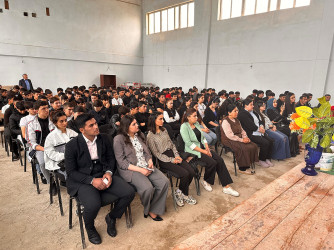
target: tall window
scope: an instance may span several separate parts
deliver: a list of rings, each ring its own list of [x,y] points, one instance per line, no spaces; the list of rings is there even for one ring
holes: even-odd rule
[[[193,0],[187,2],[181,3],[177,5],[167,7],[160,10],[155,11],[147,13],[146,18],[146,26],[147,34],[151,34],[163,32],[170,31],[177,29],[180,29],[194,26],[195,6]]]
[[[233,18],[243,16],[251,15],[273,11],[284,9],[294,8],[298,7],[307,6],[311,4],[311,0],[219,0],[219,4],[218,19],[221,20]]]

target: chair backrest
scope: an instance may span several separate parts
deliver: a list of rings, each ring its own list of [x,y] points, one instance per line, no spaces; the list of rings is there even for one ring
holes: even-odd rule
[[[184,152],[185,146],[185,144],[181,135],[180,133],[177,137],[176,143],[176,147],[179,153],[180,152]]]

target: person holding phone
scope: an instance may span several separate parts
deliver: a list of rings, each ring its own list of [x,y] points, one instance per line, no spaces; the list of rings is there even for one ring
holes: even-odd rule
[[[166,200],[168,191],[169,181],[165,175],[158,169],[154,167],[151,154],[146,144],[144,135],[140,130],[135,117],[126,114],[121,120],[118,134],[114,139],[114,146],[115,154],[118,164],[118,170],[121,177],[136,188],[138,194],[144,207],[144,216],[146,219],[149,215],[154,221],[161,221],[164,219],[161,216],[165,211]]]
[[[70,196],[77,195],[84,208],[83,216],[88,237],[90,242],[94,244],[100,244],[102,240],[94,225],[95,219],[102,204],[107,202],[117,197],[118,199],[113,208],[105,217],[107,225],[107,233],[112,237],[117,236],[116,223],[116,219],[121,218],[127,207],[132,201],[135,195],[134,189],[120,177],[112,175],[116,169],[116,162],[112,145],[107,135],[100,134],[98,125],[92,114],[80,114],[75,121],[81,133],[78,136],[67,143],[65,149],[65,165],[67,176],[67,190]]]

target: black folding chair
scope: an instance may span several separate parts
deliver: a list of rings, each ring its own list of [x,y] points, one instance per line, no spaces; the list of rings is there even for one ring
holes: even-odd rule
[[[85,237],[83,225],[83,212],[84,208],[79,199],[77,196],[72,197],[72,195],[69,199],[69,229],[72,229],[73,225],[72,224],[72,217],[73,203],[73,199],[77,200],[76,201],[77,209],[77,214],[79,218],[80,231],[81,235],[82,247],[84,249],[86,248]],[[126,210],[125,212],[127,228],[129,228],[133,227],[131,209],[131,205],[129,205]],[[111,205],[111,209],[113,209],[114,203],[117,202],[117,197],[113,196],[109,201],[105,203],[102,203],[102,207],[110,204]]]
[[[188,157],[193,157],[193,158],[189,163],[190,165],[194,170],[196,174],[195,179],[195,184],[197,195],[200,196],[201,192],[200,193],[200,188],[199,181],[201,177],[203,169],[206,165],[205,163],[200,161],[196,155],[189,153],[188,153],[184,151],[185,147],[185,144],[181,135],[182,134],[179,134],[176,141],[176,146],[181,158],[186,161]],[[198,166],[200,166],[200,170],[199,171]]]
[[[19,158],[21,166],[25,166],[23,164],[21,152],[21,149],[23,149],[21,141],[18,139],[13,139],[12,137],[12,145],[16,145],[18,156],[19,154]],[[12,152],[12,162],[14,157],[14,152]]]
[[[37,172],[36,167],[37,163],[38,165],[38,161],[35,156],[36,155],[34,155],[31,160],[32,174],[33,180],[33,184],[37,185],[36,186],[37,192],[37,194],[40,194],[39,184]]]
[[[52,191],[54,187],[56,188],[58,199],[61,216],[64,216],[63,208],[62,204],[62,200],[61,196],[59,180],[59,173],[56,171],[49,171],[50,173],[50,191],[49,189],[50,195],[50,204],[53,204],[53,196]]]

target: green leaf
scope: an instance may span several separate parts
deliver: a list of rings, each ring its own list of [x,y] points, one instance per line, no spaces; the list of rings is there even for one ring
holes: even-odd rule
[[[326,148],[330,146],[331,139],[331,135],[328,134],[326,135],[321,139],[320,144],[321,147]]]
[[[317,148],[317,146],[319,142],[319,138],[317,134],[315,134],[310,144],[310,147],[315,148]]]
[[[320,106],[318,111],[319,111],[320,118],[323,117],[330,116],[331,111],[331,107],[330,103],[326,102],[327,103],[323,104]]]
[[[318,119],[316,118],[311,118],[307,119],[309,120],[311,125],[315,124],[316,122],[317,124]]]
[[[303,133],[302,138],[302,143],[308,143],[313,139],[314,135],[314,131],[312,129],[308,129],[310,130],[307,130]]]
[[[299,106],[301,107],[297,107],[296,110],[297,114],[302,117],[307,118],[311,117],[313,113],[311,108],[306,106]]]
[[[313,110],[312,110],[315,117],[320,118],[321,116],[320,115],[319,108],[313,108]]]
[[[321,104],[325,104],[327,101],[326,102],[326,97],[324,96],[320,98],[318,98],[319,103]]]
[[[308,119],[303,117],[300,117],[296,119],[295,122],[300,128],[304,129],[308,129],[310,127],[310,123]]]

